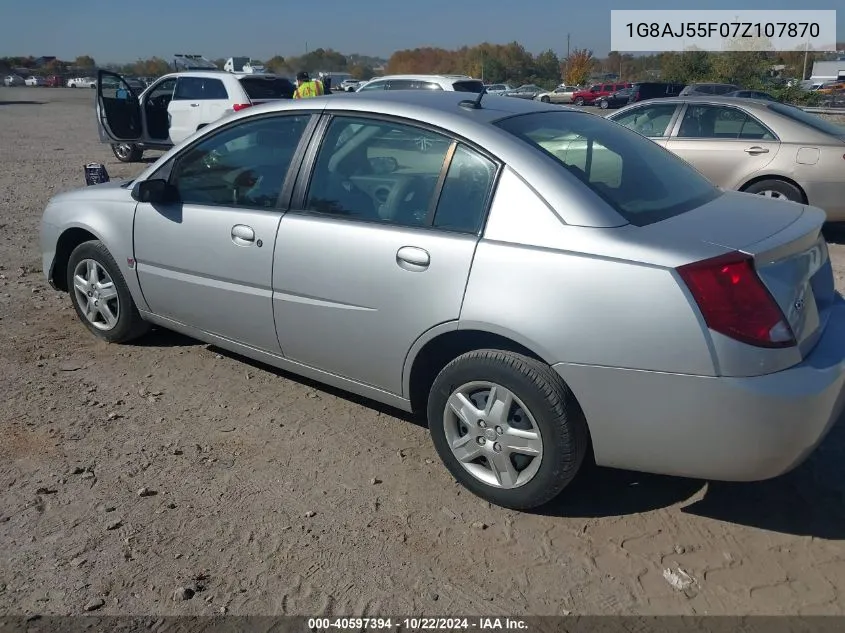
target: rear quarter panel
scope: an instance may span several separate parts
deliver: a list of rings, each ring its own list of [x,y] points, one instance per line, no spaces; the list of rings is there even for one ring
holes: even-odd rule
[[[716,370],[709,340],[685,288],[680,284],[673,267],[686,261],[723,252],[721,248],[702,244],[699,251],[678,250],[637,240],[634,227],[588,228],[565,225],[520,178],[507,170],[502,175],[483,236],[476,251],[461,312],[459,328],[488,331],[505,336],[534,351],[549,364],[561,362],[713,376]]]

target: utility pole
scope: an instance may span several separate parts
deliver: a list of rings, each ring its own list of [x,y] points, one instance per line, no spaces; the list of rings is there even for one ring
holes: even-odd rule
[[[569,68],[570,50],[570,33],[567,33],[567,47],[566,64],[565,71],[564,82],[567,80]]]
[[[805,44],[805,52],[803,64],[802,81],[806,80],[808,57],[809,35]]]

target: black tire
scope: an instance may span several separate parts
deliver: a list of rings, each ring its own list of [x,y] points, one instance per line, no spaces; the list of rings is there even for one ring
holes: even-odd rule
[[[601,109],[605,109],[605,110],[609,108],[609,102],[606,100],[602,100],[599,102],[599,106]]]
[[[744,192],[761,195],[765,195],[765,192],[774,192],[782,196],[791,201],[802,203],[804,202],[804,197],[800,189],[789,182],[778,179],[766,179],[754,183],[743,189]]]
[[[583,97],[578,97],[573,101],[574,105],[578,106],[582,106],[584,105],[584,101]]]
[[[541,102],[546,103],[550,103],[550,98],[547,96],[542,96],[540,99]]]
[[[572,392],[556,372],[544,363],[517,353],[490,349],[468,352],[453,360],[442,370],[433,383],[428,399],[427,414],[430,431],[435,448],[449,471],[458,482],[476,495],[496,505],[517,510],[527,510],[543,505],[558,496],[576,476],[588,450],[589,436],[585,417]],[[458,387],[476,381],[487,381],[501,385],[512,392],[531,412],[543,442],[542,460],[536,474],[525,483],[515,488],[499,488],[485,483],[468,472],[456,458],[449,445],[444,424],[444,413],[450,396]]]
[[[111,343],[126,343],[143,335],[150,329],[150,325],[142,319],[125,281],[123,274],[107,248],[99,240],[91,240],[78,245],[72,252],[68,260],[66,281],[72,304],[80,320],[98,339]],[[110,330],[100,330],[93,326],[85,316],[74,289],[74,269],[84,259],[92,259],[105,269],[114,283],[120,307],[116,325]]]
[[[143,149],[133,144],[125,143],[119,144],[115,143],[110,145],[113,153],[120,162],[128,163],[137,162],[141,160],[143,156]]]

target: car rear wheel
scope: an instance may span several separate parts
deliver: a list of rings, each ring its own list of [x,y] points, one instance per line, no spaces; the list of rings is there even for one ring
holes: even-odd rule
[[[128,163],[140,161],[143,155],[143,150],[136,145],[129,143],[111,144],[112,150],[116,158],[121,162]]]
[[[74,307],[79,318],[96,337],[109,343],[124,343],[139,337],[148,331],[150,325],[141,318],[121,271],[110,253],[100,241],[92,240],[81,244],[72,251],[67,266],[67,286]]]
[[[525,510],[543,505],[561,493],[577,474],[587,452],[588,434],[585,418],[574,396],[560,377],[546,364],[524,355],[496,350],[478,350],[460,356],[447,365],[436,378],[429,395],[427,413],[432,440],[441,459],[457,481],[476,495],[499,506]]]
[[[584,99],[581,97],[577,97],[574,101],[573,103],[577,106],[583,106],[584,104]]]
[[[786,181],[775,179],[768,179],[753,183],[742,191],[776,199],[780,199],[798,202],[803,202],[804,198],[801,191],[794,185]]]

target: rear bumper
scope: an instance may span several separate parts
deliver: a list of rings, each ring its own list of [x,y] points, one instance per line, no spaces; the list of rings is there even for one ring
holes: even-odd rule
[[[599,465],[662,474],[726,481],[758,481],[778,476],[798,466],[812,453],[839,417],[845,402],[845,303],[840,297],[832,312],[826,331],[813,351],[801,364],[774,374],[744,378],[705,377],[557,363],[554,368],[570,386],[584,410],[592,437],[596,460]]]

